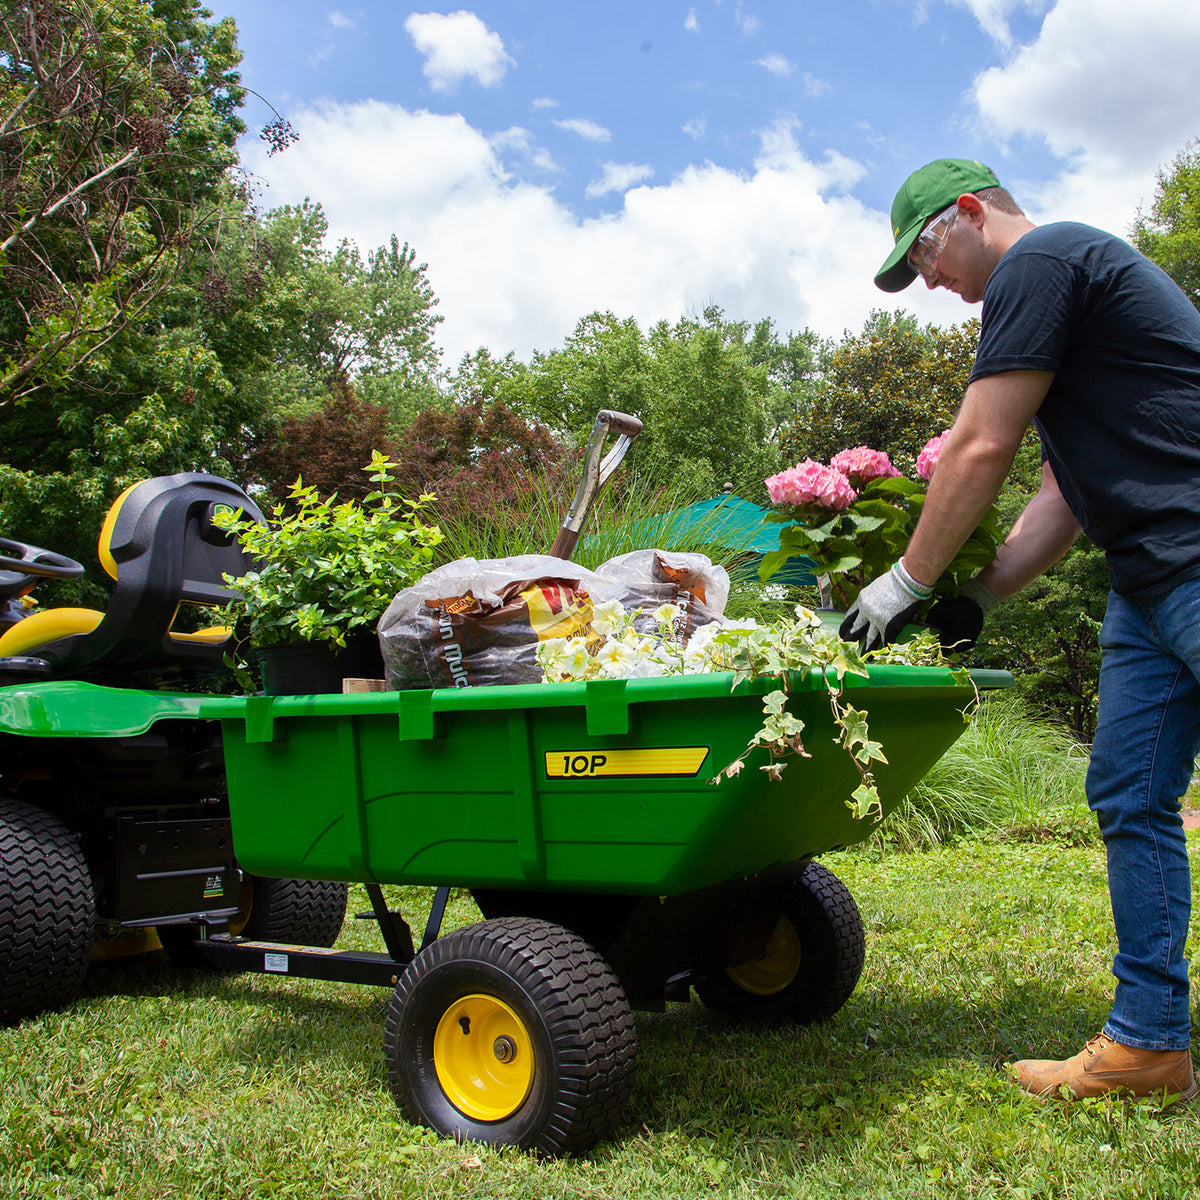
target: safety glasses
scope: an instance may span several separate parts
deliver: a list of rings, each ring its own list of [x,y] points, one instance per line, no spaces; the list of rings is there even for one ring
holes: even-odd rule
[[[907,260],[912,269],[923,277],[928,278],[935,272],[938,260],[944,248],[958,211],[957,200],[936,216],[921,233],[908,252]]]

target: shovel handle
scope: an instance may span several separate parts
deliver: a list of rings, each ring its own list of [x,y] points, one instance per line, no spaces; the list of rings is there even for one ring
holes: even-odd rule
[[[601,410],[596,416],[586,450],[583,473],[570,506],[550,550],[551,556],[566,559],[570,558],[593,503],[624,457],[633,441],[642,430],[642,422],[634,416],[611,410]],[[607,454],[602,454],[609,434],[614,432],[619,436]]]

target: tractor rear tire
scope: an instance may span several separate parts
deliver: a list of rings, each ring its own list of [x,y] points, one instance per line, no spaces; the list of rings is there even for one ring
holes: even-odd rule
[[[28,803],[0,799],[0,1024],[10,1024],[30,1015],[67,1005],[78,996],[89,960],[94,934],[95,902],[91,876],[77,836],[56,816]]]

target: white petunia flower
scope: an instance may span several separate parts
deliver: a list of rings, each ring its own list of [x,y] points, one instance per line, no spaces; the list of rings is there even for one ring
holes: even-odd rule
[[[628,619],[625,611],[619,600],[607,600],[594,605],[593,612],[592,626],[596,633],[603,637],[609,637],[620,633],[625,627]]]

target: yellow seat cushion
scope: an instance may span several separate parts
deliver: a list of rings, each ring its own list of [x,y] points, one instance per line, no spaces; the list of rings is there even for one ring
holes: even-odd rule
[[[24,655],[35,649],[67,636],[89,633],[95,629],[103,618],[103,613],[93,609],[64,607],[35,612],[0,635],[0,657]]]

